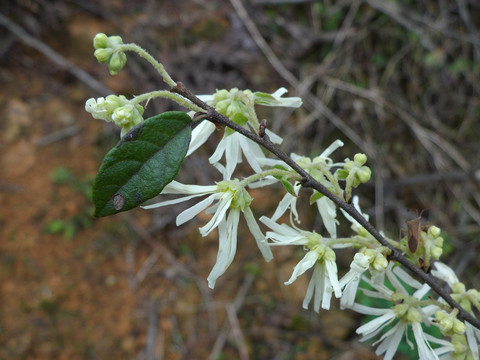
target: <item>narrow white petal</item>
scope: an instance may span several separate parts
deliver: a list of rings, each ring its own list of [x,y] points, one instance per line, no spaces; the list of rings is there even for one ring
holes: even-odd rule
[[[215,192],[218,186],[214,185],[194,185],[184,184],[174,180],[166,185],[164,189],[162,190],[161,194],[198,194],[203,195]]]
[[[393,273],[404,282],[408,285],[413,287],[417,289],[421,289],[423,286],[420,282],[415,279],[410,275],[402,268],[399,266],[393,268]]]
[[[404,322],[399,322],[388,332],[391,333],[388,338],[384,338],[381,344],[376,350],[376,355],[380,355],[385,352],[384,360],[392,360],[397,350],[402,338],[407,326]]]
[[[432,275],[446,282],[451,286],[459,282],[458,278],[453,269],[452,269],[447,265],[438,261],[434,263],[434,266],[436,268],[431,271]]]
[[[273,259],[273,255],[269,245],[266,238],[261,231],[250,208],[251,207],[247,207],[243,213],[249,229],[256,241],[257,245],[263,256],[266,261],[268,262]]]
[[[176,221],[177,226],[181,225],[190,220],[204,210],[210,206],[217,197],[217,194],[213,194],[208,197],[200,202],[182,212],[177,216]]]
[[[325,227],[329,233],[332,238],[336,238],[336,232],[337,234],[336,227],[337,223],[336,216],[336,207],[334,203],[329,199],[325,196],[321,197],[316,203],[323,222]]]
[[[218,208],[213,216],[207,224],[199,229],[202,236],[207,236],[225,217],[226,213],[230,206],[232,200],[232,196],[229,192],[225,198],[221,198],[218,204]]]
[[[474,333],[475,329],[470,323],[466,322],[465,323],[466,327],[466,331],[465,334],[467,338],[468,345],[474,360],[479,360],[479,347]]]
[[[184,197],[182,197],[170,200],[162,201],[154,204],[142,206],[141,207],[145,209],[149,209],[161,207],[179,203],[187,201],[193,198],[202,196],[205,194],[198,194],[196,195],[192,195]]]
[[[258,145],[252,141],[243,137],[239,139],[239,144],[241,149],[244,154],[247,161],[252,168],[256,173],[260,173],[262,170],[260,165],[257,159],[266,157],[265,156]]]
[[[357,334],[367,334],[375,330],[379,327],[390,321],[396,317],[396,316],[393,310],[388,310],[390,311],[385,312],[380,316],[374,319],[359,327],[356,331]],[[356,311],[357,311],[356,307],[352,308]]]
[[[327,272],[329,280],[335,294],[336,298],[337,298],[341,297],[342,293],[338,278],[336,262],[334,261],[327,260],[324,264],[325,264],[325,268]]]
[[[415,322],[412,324],[412,328],[417,346],[418,351],[420,360],[438,360],[438,357],[426,339],[422,328],[420,323]]]
[[[304,257],[295,267],[292,274],[291,278],[286,282],[285,281],[285,285],[289,285],[295,281],[298,276],[302,275],[302,274],[313,266],[314,266],[318,259],[318,253],[317,253],[313,251],[309,251]]]
[[[186,155],[187,157],[196,150],[207,141],[211,134],[215,131],[216,127],[214,124],[209,121],[204,120],[204,121],[195,127],[192,131],[191,139],[188,151]]]
[[[223,155],[225,151],[227,144],[227,138],[229,137],[224,135],[223,137],[217,145],[217,147],[214,153],[210,156],[209,160],[210,164],[213,164],[219,162]]]
[[[226,172],[224,176],[230,179],[238,163],[242,162],[241,155],[241,149],[239,141],[239,136],[244,136],[238,133],[235,133],[228,136],[227,139],[225,154],[225,164]]]
[[[281,144],[283,142],[283,138],[273,132],[268,129],[265,130],[266,133],[269,137],[271,141],[275,144]]]
[[[237,233],[240,211],[233,209],[229,214],[227,220],[223,219],[218,225],[219,231],[219,249],[217,255],[217,260],[207,279],[209,287],[213,289],[217,280],[227,269],[233,261],[236,252],[237,244]]]
[[[324,150],[320,156],[324,158],[326,158],[337,149],[343,146],[345,144],[340,140],[336,140]]]

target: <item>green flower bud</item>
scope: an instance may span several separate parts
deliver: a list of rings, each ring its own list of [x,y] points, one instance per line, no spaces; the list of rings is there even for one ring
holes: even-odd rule
[[[453,293],[457,294],[461,294],[465,293],[466,289],[466,288],[464,284],[460,282],[459,282],[452,285],[452,289]]]
[[[357,176],[358,178],[361,183],[365,183],[369,181],[371,177],[371,172],[370,168],[366,167],[367,166],[362,166],[357,173]]]
[[[397,317],[400,318],[406,315],[408,312],[410,306],[408,304],[402,303],[404,304],[399,304],[394,306],[393,309]]]
[[[97,49],[106,48],[108,43],[108,38],[106,34],[102,33],[98,33],[94,38],[93,41],[93,45],[94,49]]]
[[[224,100],[228,100],[230,96],[230,92],[225,89],[221,89],[223,90],[218,90],[214,95],[214,99],[215,103],[218,103]],[[233,91],[238,91],[237,87],[230,90]],[[217,110],[218,112],[218,109]]]
[[[410,323],[414,323],[415,322],[420,323],[422,320],[422,316],[418,310],[416,308],[410,307],[408,311],[407,317],[407,321]]]
[[[354,161],[349,161],[344,165],[344,169],[347,171],[350,171],[354,166],[355,165]]]
[[[362,226],[359,226],[357,229],[358,235],[362,237],[367,237],[369,236],[369,232]]]
[[[439,322],[443,319],[449,315],[446,312],[439,310],[435,313],[435,317],[437,321],[438,322]]]
[[[460,335],[465,333],[466,329],[466,325],[461,321],[457,319],[454,319],[453,324],[453,330],[455,334],[460,334]]]
[[[454,348],[454,352],[462,354],[467,352],[468,350],[467,340],[465,336],[466,335],[454,334],[451,339],[451,342]],[[460,358],[465,359],[465,356]],[[453,360],[453,355],[452,358]]]
[[[100,49],[95,50],[94,55],[98,62],[103,64],[108,62],[112,55],[113,51],[109,48],[108,49],[102,48],[98,48]]]
[[[440,236],[441,232],[440,228],[439,228],[435,226],[430,226],[428,230],[428,233],[431,237],[436,238]]]
[[[229,106],[230,103],[229,100],[221,100],[215,104],[215,109],[220,113],[224,115],[227,115],[227,110]]]
[[[328,248],[327,249],[324,255],[324,260],[329,261],[335,261],[336,259],[336,255],[334,251],[332,249]]]
[[[434,239],[434,245],[438,247],[443,247],[443,243],[444,241],[443,237],[439,236]]]
[[[382,254],[378,254],[375,258],[373,265],[374,269],[378,271],[381,271],[386,269],[388,265],[388,261],[387,260]]]
[[[433,259],[438,260],[441,256],[443,253],[443,249],[441,247],[433,246],[430,252]]]
[[[361,153],[356,153],[354,157],[354,162],[358,163],[360,166],[365,164],[367,160],[367,156],[365,154]]]
[[[123,41],[121,37],[119,36],[110,36],[109,38],[108,36],[107,47],[109,47],[114,48],[119,45],[123,44]]]
[[[453,327],[454,323],[452,319],[448,316],[446,317],[445,317],[441,320],[438,322],[440,329],[443,333],[448,333]]]
[[[115,52],[111,57],[108,63],[108,68],[111,75],[115,75],[125,66],[127,59],[126,54],[123,52]]]

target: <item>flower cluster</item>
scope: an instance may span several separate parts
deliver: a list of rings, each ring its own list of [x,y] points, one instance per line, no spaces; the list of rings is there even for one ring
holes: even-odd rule
[[[125,66],[127,59],[126,54],[122,51],[117,50],[118,46],[123,44],[122,38],[119,36],[111,36],[109,37],[103,33],[99,33],[94,37],[93,44],[95,49],[94,55],[101,64],[106,63],[108,67],[109,71],[111,75],[115,75]]]
[[[124,96],[109,95],[105,98],[101,97],[96,99],[92,98],[87,100],[85,106],[85,110],[91,114],[96,119],[104,120],[108,122],[112,122],[121,127],[121,136],[125,135],[130,130],[136,125],[143,121],[143,116],[144,108],[139,104],[130,101]]]
[[[173,199],[160,201],[142,208],[151,209],[191,201],[198,201],[177,215],[176,224],[180,226],[203,212],[212,216],[199,230],[203,238],[217,230],[219,242],[216,262],[207,278],[208,286],[213,289],[217,281],[227,270],[234,260],[238,243],[237,235],[240,218],[243,217],[258,248],[266,261],[273,260],[272,248],[280,246],[300,246],[304,253],[284,285],[290,285],[303,274],[312,273],[302,305],[306,309],[313,303],[314,312],[330,308],[332,296],[339,299],[340,307],[375,317],[355,330],[365,341],[380,336],[374,343],[377,355],[383,355],[385,359],[393,359],[402,340],[414,348],[409,336],[412,332],[420,359],[439,359],[449,355],[452,359],[480,359],[478,344],[480,340],[480,330],[458,318],[458,309],[452,309],[443,299],[433,299],[429,286],[419,282],[390,260],[397,252],[405,254],[409,261],[446,283],[451,288],[451,295],[468,313],[473,314],[473,308],[480,309],[480,292],[474,289],[467,290],[448,266],[438,261],[443,251],[443,238],[437,226],[419,229],[419,249],[409,250],[405,239],[396,240],[387,238],[382,245],[361,224],[342,208],[342,213],[351,226],[352,236],[341,237],[337,228],[340,221],[332,197],[353,205],[356,219],[369,219],[361,210],[358,197],[353,195],[353,189],[370,180],[372,174],[365,154],[356,153],[351,160],[347,158],[336,162],[330,157],[344,143],[337,139],[316,157],[308,157],[295,154],[283,157],[284,161],[269,158],[258,144],[228,127],[208,161],[222,174],[222,181],[209,185],[183,184],[173,180],[163,188],[161,195],[176,195]],[[256,112],[256,105],[297,108],[303,104],[299,97],[282,97],[288,90],[281,88],[271,94],[234,88],[219,90],[211,94],[197,97],[247,131],[258,133],[260,125]],[[130,100],[121,95],[87,100],[85,108],[95,118],[113,122],[122,128],[121,136],[143,120],[143,108],[138,102],[160,96],[174,100],[193,111],[199,111],[197,106],[182,98],[169,96],[168,91],[160,91],[145,94]],[[102,63],[106,63],[111,73],[116,74],[126,63],[125,50],[133,50],[146,57],[146,53],[135,45],[125,46],[120,37],[98,34],[94,40],[95,56]],[[322,225],[311,231],[298,228],[301,222],[297,205],[305,172],[328,190],[324,194],[311,189],[310,202]],[[253,199],[248,190],[273,185],[282,184],[286,191],[270,217],[262,216],[258,219],[268,230],[263,233],[252,210]],[[193,129],[187,155],[191,154],[204,144],[217,129],[216,124],[204,120]],[[337,253],[346,247],[354,250],[349,270],[341,277],[337,268]],[[244,156],[253,171],[249,176],[234,176]],[[176,85],[156,59],[147,57],[170,86]],[[272,143],[280,144],[283,138],[264,128]],[[437,328],[448,340],[439,339],[429,334],[431,328]],[[364,298],[373,299],[368,306],[363,303]],[[383,305],[372,305],[380,299]]]

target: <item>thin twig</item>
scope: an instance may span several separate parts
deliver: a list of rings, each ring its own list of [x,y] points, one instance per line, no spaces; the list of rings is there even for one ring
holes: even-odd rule
[[[317,181],[307,172],[302,168],[283,151],[270,141],[268,137],[262,137],[246,129],[232,121],[209,106],[199,99],[181,83],[170,90],[181,95],[207,111],[207,118],[215,123],[224,125],[240,133],[268,150],[291,167],[295,171],[302,176],[302,186],[316,190],[324,195],[345,211],[370,233],[380,244],[388,248],[391,252],[389,259],[401,264],[409,270],[419,279],[426,283],[441,297],[452,307],[459,310],[458,318],[465,320],[480,329],[480,321],[467,312],[438,284],[434,277],[418,268],[412,263],[405,258],[400,250],[392,246],[375,227],[373,227],[353,205],[346,202],[332,193],[327,188]]]

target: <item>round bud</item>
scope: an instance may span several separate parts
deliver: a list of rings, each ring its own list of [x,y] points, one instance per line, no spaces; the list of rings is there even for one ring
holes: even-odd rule
[[[115,75],[125,66],[127,59],[126,54],[123,52],[115,52],[111,57],[108,63],[108,68],[111,75]]]
[[[367,156],[365,154],[361,153],[356,153],[354,157],[354,161],[360,165],[364,165],[365,164],[367,160]]]
[[[94,49],[98,49],[105,48],[107,47],[108,39],[107,35],[103,33],[99,33],[94,37],[93,41],[93,45]]]
[[[441,232],[440,228],[439,228],[435,226],[430,226],[428,230],[428,234],[432,237],[435,238],[439,236],[440,236]]]
[[[97,60],[101,63],[103,64],[108,62],[112,55],[113,51],[110,49],[102,48],[98,48],[100,49],[95,50],[94,55]]]

